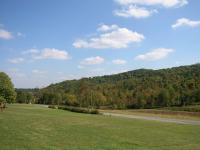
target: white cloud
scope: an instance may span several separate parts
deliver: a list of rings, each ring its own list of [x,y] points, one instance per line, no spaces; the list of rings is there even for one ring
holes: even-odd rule
[[[40,51],[37,49],[28,49],[30,50],[23,51],[22,54],[38,54]]]
[[[83,78],[81,77],[80,76],[76,74],[77,75],[73,74],[69,74],[65,76],[61,76],[56,80],[55,84],[57,82],[65,81],[63,80],[70,80],[79,79]]]
[[[122,59],[116,59],[112,61],[112,63],[118,65],[122,65],[127,63],[127,61]]]
[[[15,58],[7,60],[11,63],[16,64],[24,62],[24,58]]]
[[[34,59],[53,59],[66,60],[70,58],[70,57],[67,51],[63,50],[61,50],[53,48],[44,48],[44,49],[40,51],[41,52],[34,56]],[[33,49],[32,52],[34,52]]]
[[[3,29],[0,29],[0,39],[10,40],[10,39],[14,38],[11,32],[8,31]]]
[[[111,70],[111,71],[106,73],[106,75],[110,75],[122,73],[129,71],[126,69],[122,69],[120,70]]]
[[[17,32],[17,36],[20,37],[25,37],[25,34],[21,33],[22,32]]]
[[[188,2],[187,0],[114,0],[121,5],[142,5],[151,6],[160,5],[167,8],[174,7],[180,7],[185,5],[189,3]]]
[[[134,58],[137,60],[152,61],[154,61],[166,58],[168,55],[174,51],[173,49],[161,48],[157,48],[159,49],[155,49],[150,52],[149,52],[145,54],[138,55],[138,56]]]
[[[192,20],[185,18],[181,18],[177,20],[175,24],[172,25],[173,30],[174,29],[182,26],[186,26],[193,27],[200,26],[200,20]]]
[[[97,57],[92,57],[86,58],[82,61],[81,62],[82,65],[89,65],[102,64],[104,62],[104,58],[103,58],[99,56],[95,56]]]
[[[158,11],[154,9],[155,10],[149,10],[143,7],[138,7],[134,5],[131,5],[127,7],[120,10],[116,10],[115,9],[114,14],[118,16],[127,18],[131,17],[138,18],[145,18],[150,17],[153,13],[157,13]]]
[[[101,25],[100,26],[97,30],[103,32],[105,32],[115,30],[119,28],[118,26],[114,24],[115,25],[109,25],[111,26],[103,24]]]
[[[47,77],[47,73],[46,75],[47,71],[40,70],[36,69],[34,69],[33,71],[32,69],[32,74],[33,76],[31,77],[42,78],[46,78]]]
[[[141,42],[145,38],[142,34],[135,32],[132,31],[126,28],[121,28],[116,25],[112,25],[110,26],[106,25],[102,25],[98,30],[104,31],[104,33],[101,33],[99,36],[90,38],[91,39],[83,40],[81,39],[74,42],[73,45],[76,48],[87,48],[104,49],[111,48],[116,49],[123,48],[127,48],[130,44],[135,43]]]

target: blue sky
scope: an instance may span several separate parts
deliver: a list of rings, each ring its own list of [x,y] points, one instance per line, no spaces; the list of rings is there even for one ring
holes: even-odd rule
[[[155,69],[192,64],[200,62],[200,1],[194,0],[94,0],[34,0],[20,0],[16,1],[10,0],[0,0],[0,70],[8,73],[17,88],[28,88],[43,87],[47,85],[65,80],[76,79],[86,77],[117,73],[142,68],[148,68]]]

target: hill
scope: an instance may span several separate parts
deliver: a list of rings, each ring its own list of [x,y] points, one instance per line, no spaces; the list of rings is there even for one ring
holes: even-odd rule
[[[69,80],[65,81],[55,84],[53,84],[34,93],[35,99],[35,103],[48,104],[63,104],[76,106],[77,105],[87,107],[98,107],[103,106],[117,108],[148,108],[170,106],[180,106],[187,105],[200,102],[200,64],[196,64],[194,65],[177,67],[157,70],[143,69],[136,70],[113,75],[109,75],[98,77],[89,78],[85,78],[78,80]]]

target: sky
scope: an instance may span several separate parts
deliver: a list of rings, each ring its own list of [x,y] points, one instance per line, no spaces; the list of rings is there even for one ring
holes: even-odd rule
[[[0,71],[8,74],[12,80],[16,88],[39,88],[44,87],[50,84],[73,79],[79,79],[83,77],[89,77],[114,74],[118,73],[142,68],[155,69],[165,68],[200,63],[200,0],[94,0],[19,0],[15,1],[11,0],[0,0]]]

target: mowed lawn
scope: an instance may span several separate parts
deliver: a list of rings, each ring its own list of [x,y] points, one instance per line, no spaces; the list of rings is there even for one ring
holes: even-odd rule
[[[76,113],[60,110],[54,110],[38,105],[26,105],[14,104],[9,106],[2,114],[0,111],[0,149],[3,150],[80,150],[96,150],[100,149],[111,150],[200,150],[200,126],[181,125],[169,123],[164,123],[153,121],[147,121],[124,118],[110,117],[111,116],[93,115]]]

